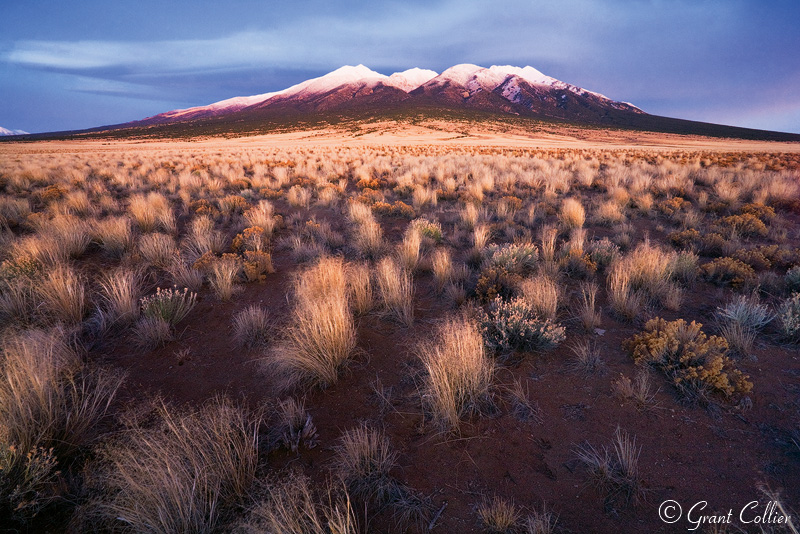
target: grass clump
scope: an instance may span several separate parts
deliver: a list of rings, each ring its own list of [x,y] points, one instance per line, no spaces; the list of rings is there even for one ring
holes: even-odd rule
[[[312,488],[312,483],[308,477],[292,473],[288,478],[270,485],[267,492],[268,497],[254,506],[249,512],[247,519],[241,523],[236,531],[245,534],[356,534],[360,532],[352,504],[346,492],[336,496],[329,490],[327,496],[327,504],[318,502]]]
[[[10,517],[15,521],[23,523],[34,516],[58,497],[61,490],[58,465],[69,465],[82,451],[96,440],[102,431],[103,423],[122,381],[120,377],[102,370],[88,368],[67,344],[62,331],[55,329],[50,331],[28,330],[5,340],[0,361],[0,517]]]
[[[374,502],[380,505],[389,502],[393,497],[398,485],[390,473],[397,465],[398,454],[392,450],[388,439],[381,431],[362,425],[343,433],[335,449],[335,473],[350,495],[364,502]]]
[[[300,385],[326,387],[338,381],[338,372],[356,348],[356,332],[348,301],[348,292],[343,261],[339,258],[324,257],[314,266],[302,273],[295,282],[296,303],[282,341],[273,352],[267,366],[278,375],[279,386],[283,389],[290,389]]]
[[[260,417],[224,399],[215,399],[194,412],[180,412],[163,404],[159,410],[160,422],[153,428],[135,428],[127,432],[103,451],[103,468],[98,476],[105,489],[98,504],[99,511],[112,529],[119,528],[134,532],[215,533],[226,518],[245,501],[255,477],[258,458]]]
[[[250,348],[255,348],[265,345],[270,335],[270,323],[268,310],[257,305],[251,305],[236,314],[233,321],[234,331],[234,337],[238,344]]]
[[[611,447],[603,446],[599,449],[588,443],[582,445],[576,450],[578,459],[588,472],[591,481],[605,496],[605,504],[607,508],[611,506],[616,502],[621,502],[625,505],[634,504],[644,496],[644,490],[639,473],[638,460],[642,447],[637,447],[635,438],[631,438],[628,433],[617,427],[612,442]]]
[[[623,343],[623,347],[629,351],[637,364],[649,364],[655,366],[670,378],[675,386],[687,396],[704,398],[711,393],[717,393],[729,397],[738,394],[747,394],[752,388],[752,383],[748,381],[748,377],[735,368],[731,360],[727,356],[728,344],[724,338],[716,336],[707,337],[701,330],[702,325],[693,321],[688,324],[683,320],[667,321],[658,317],[646,322],[643,332],[630,338]]]
[[[494,373],[494,365],[488,357],[479,328],[474,322],[465,317],[450,318],[441,324],[432,338],[420,343],[417,348],[417,353],[426,372],[422,389],[422,400],[437,425],[446,430],[458,430],[462,417],[479,413],[492,404],[491,384]]]
[[[514,503],[495,495],[492,499],[484,498],[477,508],[477,512],[483,524],[485,531],[494,534],[508,534],[515,532],[520,516],[519,510]]]
[[[413,304],[414,288],[412,274],[392,259],[388,257],[383,259],[376,265],[376,273],[377,283],[386,313],[405,326],[412,326],[414,318],[414,311]]]

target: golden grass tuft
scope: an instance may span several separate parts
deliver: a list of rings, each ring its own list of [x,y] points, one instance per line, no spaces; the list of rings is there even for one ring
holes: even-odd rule
[[[314,387],[324,387],[334,384],[338,379],[339,371],[352,354],[356,346],[356,332],[349,306],[343,261],[339,258],[324,257],[314,266],[304,272],[295,283],[296,302],[290,322],[283,335],[283,339],[273,351],[267,362],[268,369],[275,373],[278,387],[285,390],[299,386]]]
[[[492,404],[491,384],[494,374],[494,365],[487,355],[483,339],[477,325],[471,320],[463,316],[449,319],[441,324],[432,338],[420,343],[417,348],[417,352],[426,372],[422,389],[422,400],[438,426],[445,431],[457,431],[463,417],[479,413]]]

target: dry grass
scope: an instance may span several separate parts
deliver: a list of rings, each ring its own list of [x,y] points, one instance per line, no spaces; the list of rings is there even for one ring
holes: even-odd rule
[[[279,388],[290,389],[299,385],[326,387],[336,382],[341,368],[356,348],[356,333],[349,306],[342,259],[324,258],[299,277],[295,285],[296,303],[291,320],[284,333],[282,342],[275,348],[266,365],[276,374]]]
[[[93,239],[100,244],[101,248],[109,255],[113,257],[120,257],[132,247],[133,243],[133,237],[130,218],[122,216],[117,216],[97,221],[93,224],[92,233]]]
[[[585,331],[592,332],[600,325],[602,313],[597,306],[597,294],[599,289],[596,283],[590,282],[581,284],[580,291],[580,300],[577,309],[577,315]]]
[[[409,327],[413,324],[414,316],[413,300],[414,296],[414,288],[412,274],[405,270],[392,259],[387,257],[382,259],[376,266],[376,278],[384,309],[388,315],[402,324]]]
[[[414,227],[409,227],[405,234],[403,239],[397,246],[396,254],[399,264],[407,271],[413,273],[418,267],[420,259],[420,251],[422,240],[420,233]]]
[[[436,284],[437,291],[441,292],[444,288],[453,278],[454,274],[454,270],[450,250],[443,248],[437,248],[433,253],[431,261]]]
[[[84,316],[86,309],[86,299],[84,279],[71,267],[64,265],[59,265],[49,271],[48,275],[36,287],[36,292],[42,302],[39,311],[42,316],[51,322],[62,322],[68,324],[75,324],[80,323]]]
[[[388,439],[381,431],[362,425],[343,433],[335,449],[334,471],[350,495],[364,502],[375,502],[381,505],[389,502],[397,491],[398,485],[390,473],[397,465],[398,454],[392,450]]]
[[[494,373],[494,365],[488,357],[482,337],[476,324],[466,317],[450,318],[440,325],[432,339],[420,343],[417,349],[417,353],[422,362],[426,372],[422,389],[422,399],[435,422],[442,430],[457,431],[463,417],[479,413],[492,404],[491,385]]]
[[[234,337],[238,345],[253,348],[264,346],[270,337],[270,322],[268,310],[258,305],[251,305],[236,314],[233,319]]]
[[[94,370],[85,366],[77,354],[67,344],[64,333],[60,329],[46,330],[30,330],[4,340],[0,381],[0,443],[13,445],[23,451],[32,451],[37,448],[53,449],[57,458],[65,462],[80,449],[90,444],[103,430],[102,423],[121,383],[121,378],[101,370]]]
[[[494,534],[511,534],[515,531],[520,518],[520,514],[515,504],[508,500],[495,496],[490,500],[486,498],[478,505],[477,512],[487,532]]]
[[[138,246],[138,250],[144,258],[149,264],[162,269],[167,269],[172,263],[177,252],[177,247],[174,238],[169,235],[161,233],[150,233],[142,236],[139,241]]]
[[[587,443],[579,447],[577,451],[577,457],[587,470],[593,484],[604,494],[607,506],[619,500],[625,505],[635,503],[643,497],[644,490],[639,473],[638,459],[642,447],[636,447],[636,439],[632,438],[624,431],[617,427],[610,448],[605,446],[598,449]]]
[[[652,387],[650,379],[650,373],[646,370],[638,370],[632,381],[628,376],[621,375],[612,384],[612,389],[616,395],[626,400],[633,401],[639,409],[645,409],[655,404],[655,396],[657,392],[652,391]]]
[[[557,283],[549,277],[542,275],[535,276],[537,277],[525,279],[520,285],[519,292],[532,309],[538,318],[544,320],[548,319],[555,320],[557,315],[559,303],[560,289]]]
[[[242,263],[240,257],[226,254],[214,261],[211,266],[210,279],[210,284],[216,295],[221,301],[228,301],[237,293],[242,289],[236,284],[242,270]]]
[[[307,477],[292,473],[287,479],[270,485],[266,493],[268,498],[254,506],[239,529],[244,534],[261,534],[265,533],[286,534],[356,534],[360,532],[353,507],[346,492],[342,495],[335,495],[329,490],[327,494],[327,502],[318,503],[315,498],[312,483]]]
[[[347,276],[347,283],[351,305],[354,312],[358,315],[363,315],[369,312],[374,306],[374,300],[370,268],[368,264],[364,263],[358,263],[356,264],[348,264],[346,268]]]
[[[147,196],[141,195],[136,195],[131,198],[128,208],[129,212],[138,225],[142,232],[151,232],[157,229],[172,233],[175,229],[175,220],[174,215],[167,199],[159,193],[151,192]]]
[[[570,229],[579,228],[583,226],[586,219],[584,207],[578,199],[572,197],[568,197],[562,202],[561,209],[559,213],[559,220],[565,228]]]
[[[140,310],[140,300],[142,296],[141,277],[137,271],[126,268],[118,268],[117,270],[104,273],[99,281],[104,308],[112,321],[119,324],[127,324],[134,321],[138,318]]]
[[[255,477],[258,463],[260,417],[224,399],[215,399],[196,412],[182,413],[166,405],[160,407],[160,425],[154,429],[135,428],[125,433],[104,452],[105,469],[99,477],[105,489],[98,504],[99,511],[107,518],[109,528],[122,528],[131,532],[184,532],[215,533],[231,512],[244,503]]]

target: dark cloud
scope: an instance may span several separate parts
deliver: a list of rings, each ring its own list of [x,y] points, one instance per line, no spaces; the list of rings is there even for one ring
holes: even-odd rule
[[[75,121],[75,127],[87,127],[87,116],[66,108],[54,115],[41,114],[42,102],[29,97],[77,100],[103,95],[93,119],[104,109],[108,114],[106,123],[135,119],[143,107],[156,113],[178,106],[200,105],[239,95],[255,94],[280,89],[347,64],[364,64],[385,74],[415,66],[441,70],[458,63],[531,65],[549,75],[633,103],[653,113],[757,127],[797,131],[798,74],[800,70],[800,38],[794,26],[800,18],[800,3],[782,1],[626,0],[539,2],[512,0],[496,3],[443,0],[436,2],[333,2],[314,0],[291,2],[240,1],[222,5],[215,2],[92,1],[75,6],[67,3],[48,4],[50,11],[42,11],[43,2],[19,2],[4,8],[7,16],[0,23],[0,87],[6,96],[0,104],[0,125],[28,129],[48,129],[47,123]],[[40,85],[34,91],[26,90],[27,84]],[[38,19],[29,18],[39,9]]]

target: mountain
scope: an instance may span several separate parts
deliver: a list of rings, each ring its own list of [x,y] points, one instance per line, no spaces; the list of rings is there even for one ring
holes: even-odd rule
[[[128,124],[128,126],[146,126],[224,117],[243,119],[248,115],[261,115],[317,113],[338,110],[408,108],[417,105],[450,108],[463,108],[518,115],[598,123],[614,119],[613,114],[644,114],[641,110],[630,104],[615,101],[604,96],[547,76],[532,67],[494,66],[487,68],[463,63],[450,68],[439,74],[430,70],[414,68],[387,76],[363,66],[345,66],[321,77],[308,80],[283,90],[251,96],[236,97],[205,106],[171,111]]]
[[[264,132],[355,120],[361,121],[435,118],[476,121],[515,121],[522,127],[534,127],[541,121],[590,128],[598,127],[682,134],[762,140],[800,141],[800,135],[727,126],[652,115],[629,103],[617,101],[600,94],[548,76],[530,66],[522,67],[495,65],[487,68],[471,64],[460,64],[449,68],[440,74],[430,70],[414,68],[386,76],[362,65],[341,67],[321,77],[310,79],[282,90],[255,95],[234,97],[208,105],[170,111],[137,121],[76,132],[60,132],[62,136],[80,134],[180,136],[219,135]],[[51,137],[56,134],[41,134],[35,138]]]
[[[24,135],[28,134],[28,132],[21,130],[12,130],[2,127],[0,127],[0,136]]]

